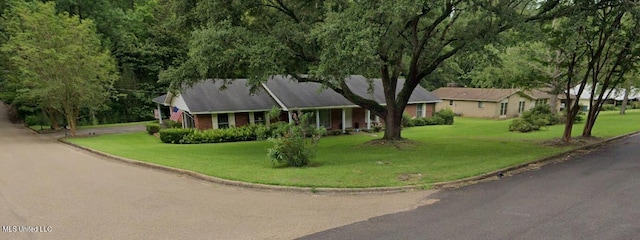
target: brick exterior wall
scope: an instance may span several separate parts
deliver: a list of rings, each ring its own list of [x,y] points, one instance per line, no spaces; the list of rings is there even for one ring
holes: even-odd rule
[[[249,117],[249,113],[235,113],[235,123],[236,127],[239,127],[249,125],[250,121]]]
[[[202,130],[208,129],[212,129],[213,128],[212,121],[212,116],[209,114],[203,114],[201,115],[195,115],[194,118],[196,128]]]

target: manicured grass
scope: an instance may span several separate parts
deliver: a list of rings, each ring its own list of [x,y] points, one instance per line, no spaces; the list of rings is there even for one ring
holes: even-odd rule
[[[123,123],[107,124],[97,125],[93,125],[79,126],[78,129],[88,129],[97,128],[112,127],[129,126],[140,125],[144,125],[148,123],[153,123],[158,121],[152,120],[151,121],[133,122]]]
[[[145,133],[106,135],[90,138],[67,139],[71,142],[123,157],[179,168],[191,170],[220,178],[265,184],[316,187],[373,187],[418,184],[427,186],[431,183],[464,178],[531,161],[569,150],[570,146],[559,147],[543,145],[542,142],[561,137],[563,125],[547,127],[540,131],[529,133],[515,133],[507,131],[510,120],[492,120],[465,118],[456,118],[454,125],[415,127],[403,130],[403,136],[417,142],[417,144],[403,146],[400,150],[393,146],[365,144],[369,141],[381,137],[368,134],[359,134],[348,136],[324,137],[321,141],[317,154],[310,167],[300,168],[274,167],[266,157],[266,149],[270,144],[264,141],[191,145],[163,144],[156,138]],[[631,111],[623,117],[613,112],[602,112],[592,134],[598,137],[611,137],[640,130],[640,111]],[[579,136],[582,130],[583,124],[577,124],[574,128],[574,135]]]
[[[120,123],[111,124],[93,125],[79,126],[76,128],[81,129],[104,128],[112,127],[129,126],[140,125],[144,125],[148,123],[158,122],[154,120],[149,121],[136,122]],[[30,128],[36,131],[49,130],[51,129],[51,126],[38,125],[35,125],[31,126],[27,126]],[[59,127],[63,127],[65,126],[61,126]]]

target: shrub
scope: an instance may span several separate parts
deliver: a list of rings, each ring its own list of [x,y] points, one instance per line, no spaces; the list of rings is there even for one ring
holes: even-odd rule
[[[544,125],[553,125],[558,123],[558,117],[553,113],[548,105],[538,105],[531,109],[522,113],[522,118],[534,126],[537,122]]]
[[[449,125],[451,124],[446,124],[446,120],[442,117],[438,115],[436,115],[430,118],[426,118],[426,125]]]
[[[442,124],[448,125],[452,125],[454,122],[455,113],[450,109],[448,108],[444,108],[446,109],[442,109],[434,114],[434,117],[438,116],[442,118],[444,121],[444,123]]]
[[[30,126],[43,125],[44,123],[44,122],[40,116],[28,115],[30,116],[26,116],[24,121],[26,126]]]
[[[640,102],[631,102],[630,105],[631,108],[634,109],[640,109]]]
[[[182,128],[182,123],[171,120],[164,120],[163,122],[166,127],[169,128]]]
[[[613,111],[617,110],[617,107],[615,105],[611,104],[603,104],[600,109],[602,111]]]
[[[406,113],[403,113],[403,114],[401,122],[401,126],[404,127],[412,127],[414,126],[413,123],[411,116]]]
[[[289,166],[298,167],[302,167],[307,166],[310,160],[314,155],[316,147],[321,135],[325,134],[326,130],[322,128],[318,129],[311,125],[309,120],[312,115],[308,114],[302,114],[300,117],[299,125],[291,124],[288,125],[288,129],[285,134],[277,138],[270,138],[269,140],[273,145],[268,150],[267,155],[274,165],[277,163],[286,162]],[[308,141],[305,136],[310,136]]]
[[[146,130],[148,134],[152,135],[159,132],[161,127],[160,124],[154,123],[150,123],[146,125]]]
[[[532,124],[525,120],[521,118],[516,118],[518,119],[514,119],[509,126],[509,131],[529,132],[533,130],[534,130],[534,126]]]
[[[302,167],[307,166],[309,162],[313,155],[313,151],[305,146],[305,142],[304,138],[300,136],[286,134],[285,136],[278,138],[272,138],[268,140],[274,145],[268,149],[268,156],[271,160],[274,165],[277,163],[286,162],[289,166],[298,167]]]
[[[167,129],[163,129],[159,131],[160,139],[162,142],[167,143],[186,143],[182,141],[185,137],[193,132],[194,131],[190,129],[174,128],[169,128]]]

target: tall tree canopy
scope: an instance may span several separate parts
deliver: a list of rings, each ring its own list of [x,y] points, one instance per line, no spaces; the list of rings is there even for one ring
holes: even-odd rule
[[[88,20],[80,21],[79,17],[70,17],[67,13],[57,14],[54,3],[43,3],[35,1],[27,3],[23,2],[14,4],[5,15],[7,20],[3,24],[8,33],[9,37],[6,43],[2,45],[1,51],[9,56],[11,61],[16,67],[16,71],[12,73],[19,82],[18,94],[36,104],[41,108],[48,111],[56,111],[64,114],[65,118],[71,129],[71,133],[75,134],[76,121],[82,109],[96,109],[102,106],[107,99],[110,87],[117,76],[114,60],[108,51],[103,49],[92,21]]]
[[[385,120],[384,140],[401,139],[400,125],[403,111],[412,92],[421,81],[426,79],[448,59],[457,55],[470,53],[495,40],[498,34],[523,22],[542,18],[557,5],[558,1],[543,2],[532,0],[447,0],[443,1],[405,0],[392,1],[380,0],[357,1],[351,0],[274,0],[252,1],[222,0],[205,1],[189,1],[193,4],[181,9],[195,19],[184,26],[195,26],[189,46],[188,59],[178,67],[168,69],[160,75],[162,81],[171,82],[175,88],[185,83],[192,84],[206,78],[223,78],[248,77],[253,87],[275,74],[289,74],[299,81],[318,82],[341,94],[354,103],[371,111]],[[345,76],[359,74],[372,78],[382,78],[386,103],[385,107],[362,96],[354,94],[344,81]],[[396,86],[399,78],[407,79],[402,86]]]

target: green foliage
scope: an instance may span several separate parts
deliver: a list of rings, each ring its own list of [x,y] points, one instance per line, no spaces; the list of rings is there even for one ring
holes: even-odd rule
[[[72,135],[75,134],[76,122],[79,118],[81,112],[90,112],[104,107],[109,95],[110,89],[117,76],[115,63],[109,51],[103,49],[96,32],[94,22],[88,19],[81,21],[78,17],[70,16],[66,13],[56,14],[54,2],[43,3],[38,1],[31,2],[18,2],[14,5],[5,14],[6,21],[2,21],[2,26],[10,37],[8,41],[0,47],[0,52],[10,56],[9,59],[16,68],[12,74],[20,81],[16,82],[18,97],[42,109],[52,109],[65,115],[65,120],[70,126]]]
[[[544,126],[553,125],[560,123],[560,117],[552,112],[549,106],[545,104],[539,105],[529,110],[522,113],[522,117],[517,119],[513,120],[509,127],[509,130],[512,131],[527,132],[537,130]]]
[[[313,152],[310,148],[306,147],[305,140],[302,136],[296,135],[290,135],[288,134],[284,136],[279,138],[272,138],[268,140],[272,145],[272,147],[268,148],[268,157],[272,160],[273,164],[284,162],[293,167],[303,167],[308,165],[310,160],[313,156]]]
[[[319,141],[320,137],[326,133],[326,129],[322,128],[318,129],[310,123],[310,120],[313,115],[309,113],[300,115],[299,125],[293,124],[288,124],[288,131],[279,137],[269,139],[269,141],[272,145],[268,150],[267,155],[273,164],[285,162],[288,166],[297,167],[303,167],[308,165],[310,160],[314,157],[316,148]]]
[[[146,130],[148,134],[152,135],[159,132],[161,128],[160,124],[156,123],[148,123],[150,124],[146,124]]]
[[[30,116],[26,116],[24,121],[26,126],[49,125],[50,124],[47,120],[46,118],[41,115],[28,115]]]
[[[168,120],[163,120],[163,124],[168,128],[182,128],[182,123],[175,121],[167,119]]]
[[[414,126],[414,122],[409,114],[405,113],[404,112],[402,118],[401,122],[401,126],[404,127],[412,127]]]
[[[514,119],[509,126],[509,131],[528,132],[532,131],[535,129],[534,125],[525,120],[521,118],[516,118],[518,119]]]
[[[526,121],[534,125],[539,124],[543,124],[537,126],[554,125],[558,123],[556,115],[550,109],[549,105],[543,104],[542,105],[538,105],[531,109],[522,113],[522,118]]]
[[[602,111],[615,111],[619,109],[613,104],[603,104],[600,109]]]
[[[160,139],[162,142],[167,143],[172,143],[174,144],[183,143],[182,141],[185,137],[195,131],[191,130],[193,129],[173,128],[169,128],[167,129],[163,129],[159,131]]]
[[[524,22],[527,18],[537,14],[545,14],[549,9],[533,9],[529,1],[494,1],[489,8],[484,1],[397,1],[377,0],[364,3],[356,1],[276,1],[269,4],[253,4],[249,1],[196,0],[192,5],[177,3],[176,16],[183,16],[189,23],[184,25],[193,30],[190,41],[188,59],[178,66],[170,67],[159,75],[161,82],[170,83],[176,89],[185,83],[190,84],[212,77],[225,78],[248,77],[251,86],[256,87],[271,75],[289,74],[298,80],[321,83],[325,87],[335,89],[349,100],[380,115],[401,119],[395,106],[405,106],[416,86],[424,80],[434,80],[428,77],[453,56],[471,53],[494,41],[500,33]],[[384,106],[368,99],[366,94],[359,95],[345,88],[344,77],[353,74],[382,78],[385,86],[396,86],[401,75],[406,83],[395,91],[385,91],[388,106]],[[400,139],[400,131],[387,131],[383,139]],[[397,129],[401,127],[400,121],[386,128]]]
[[[434,114],[434,118],[436,116],[440,117],[444,120],[444,124],[447,125],[452,125],[454,122],[455,113],[450,109],[448,108],[444,108],[446,109],[442,109]]]

